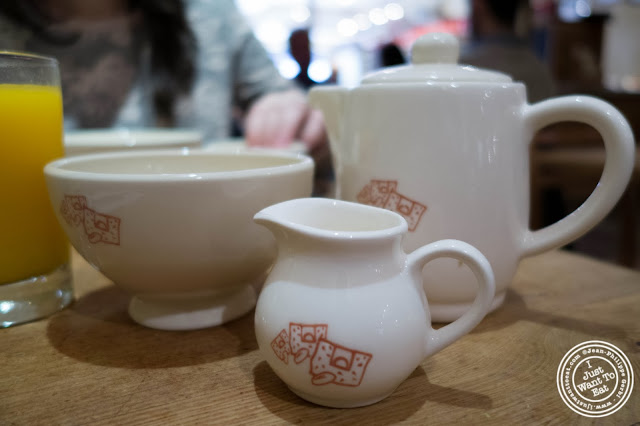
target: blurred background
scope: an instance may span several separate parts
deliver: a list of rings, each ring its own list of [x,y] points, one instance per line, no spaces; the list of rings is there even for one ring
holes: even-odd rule
[[[235,0],[284,77],[299,80],[306,88],[314,84],[335,83],[350,87],[357,85],[364,75],[382,66],[410,60],[410,47],[416,38],[427,32],[449,32],[459,37],[464,44],[472,42],[474,37],[472,11],[476,0]],[[585,94],[599,97],[619,108],[631,124],[637,142],[640,134],[640,1],[604,0],[525,0],[514,26],[516,34],[548,69],[554,86],[554,95]],[[531,174],[532,188],[532,227],[537,228],[555,221],[578,207],[596,186],[602,171],[604,156],[602,140],[594,129],[578,123],[563,123],[546,128],[537,135],[532,146]],[[639,159],[636,153],[636,164],[631,183],[615,210],[596,229],[566,248],[640,270],[640,210]],[[307,75],[300,81],[300,71],[308,62]],[[390,44],[397,51],[390,56]]]
[[[363,75],[380,65],[377,59],[378,50],[386,43],[395,42],[405,52],[420,34],[432,31],[447,31],[461,36],[465,34],[469,8],[468,0],[401,0],[395,1],[373,0],[236,0],[239,7],[248,18],[257,36],[269,51],[283,76],[290,77],[297,75],[299,67],[289,51],[289,36],[295,29],[308,29],[312,55],[312,61],[309,68],[309,75],[315,82],[322,83],[334,77],[339,84],[352,86],[358,83]]]
[[[396,43],[406,55],[413,41],[423,33],[438,31],[450,32],[465,40],[470,33],[471,0],[236,0],[239,9],[245,14],[259,39],[267,48],[283,76],[291,78],[297,74],[299,68],[289,50],[289,36],[297,29],[308,29],[312,58],[309,74],[316,83],[326,82],[333,77],[342,85],[356,85],[363,75],[379,66],[378,52],[386,43]],[[635,7],[640,5],[640,1],[608,0],[528,0],[529,16],[521,17],[518,27],[519,35],[530,38],[531,46],[540,57],[547,61],[559,80],[574,83],[597,84],[602,78],[602,61],[607,54],[602,48],[603,32],[608,21],[614,21],[622,39],[626,30],[630,36],[640,34],[640,22]],[[609,77],[608,85],[635,90],[640,89],[639,82],[633,78],[618,82]],[[628,9],[613,17],[619,5],[628,5],[637,15],[631,17]],[[631,42],[639,39],[628,37]],[[629,57],[628,51],[623,55]]]

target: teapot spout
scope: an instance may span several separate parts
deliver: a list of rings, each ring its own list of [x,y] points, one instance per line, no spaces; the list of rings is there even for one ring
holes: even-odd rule
[[[337,86],[319,86],[311,88],[308,95],[309,104],[314,108],[319,109],[323,114],[326,128],[331,144],[336,145],[342,139],[342,119],[344,112],[344,104],[345,96],[348,91],[348,89]]]

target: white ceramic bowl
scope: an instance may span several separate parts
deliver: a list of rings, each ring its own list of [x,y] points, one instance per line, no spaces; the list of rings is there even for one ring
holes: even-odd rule
[[[259,148],[249,147],[246,143],[245,139],[241,138],[230,138],[228,139],[213,140],[205,142],[203,149],[208,151],[217,152],[234,152],[252,150],[265,149],[277,151],[281,151],[294,152],[304,154],[308,151],[303,142],[295,141],[286,147],[276,148]]]
[[[202,135],[199,131],[188,129],[122,129],[98,129],[67,131],[64,137],[65,152],[66,156],[72,156],[93,153],[129,150],[152,149],[164,149],[184,147],[195,148],[202,146]]]
[[[130,316],[139,324],[160,329],[193,329],[218,325],[247,313],[254,307],[256,299],[255,289],[265,277],[275,258],[275,241],[268,231],[253,222],[253,215],[265,207],[289,199],[307,197],[312,193],[313,161],[306,155],[281,152],[252,152],[220,153],[175,149],[110,153],[70,157],[51,162],[44,168],[50,198],[59,220],[74,247],[86,260],[133,296],[129,308]]]

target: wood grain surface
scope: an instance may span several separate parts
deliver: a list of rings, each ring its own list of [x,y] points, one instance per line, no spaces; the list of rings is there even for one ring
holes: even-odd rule
[[[559,250],[523,260],[503,307],[486,317],[475,331],[423,362],[389,398],[371,406],[354,409],[328,409],[305,402],[289,391],[260,356],[254,334],[252,314],[222,326],[196,331],[178,332],[158,331],[134,324],[127,314],[128,296],[74,253],[73,264],[77,301],[70,307],[44,320],[0,330],[0,425],[74,425],[345,424],[379,425],[392,424],[503,424],[507,425],[548,424],[597,424],[632,425],[640,420],[640,273]],[[608,417],[592,419],[575,414],[561,400],[556,385],[556,371],[563,356],[575,344],[594,339],[607,341],[621,349],[632,363],[636,380],[632,395],[623,408]]]

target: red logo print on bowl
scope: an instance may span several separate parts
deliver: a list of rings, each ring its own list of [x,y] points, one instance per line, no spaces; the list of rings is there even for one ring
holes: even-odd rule
[[[120,245],[120,229],[121,219],[117,217],[100,213],[88,207],[86,196],[78,195],[65,195],[60,208],[61,215],[70,226],[78,226],[82,225],[86,235],[91,243],[103,243],[115,245]]]

